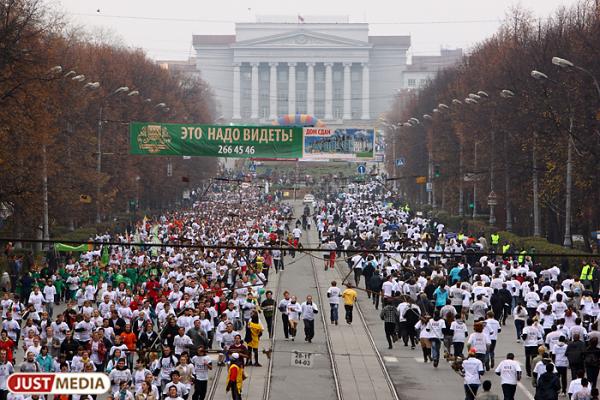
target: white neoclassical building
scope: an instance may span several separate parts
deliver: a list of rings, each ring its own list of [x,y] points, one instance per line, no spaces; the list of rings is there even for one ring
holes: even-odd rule
[[[368,23],[349,23],[347,17],[304,17],[302,23],[299,17],[257,17],[256,23],[236,23],[234,35],[193,35],[196,67],[203,79],[209,83],[215,95],[220,113],[225,121],[244,123],[266,123],[284,114],[310,114],[322,119],[329,125],[360,126],[372,125],[374,119],[387,110],[398,90],[404,86],[404,73],[407,63],[406,54],[410,44],[410,36],[370,36]]]

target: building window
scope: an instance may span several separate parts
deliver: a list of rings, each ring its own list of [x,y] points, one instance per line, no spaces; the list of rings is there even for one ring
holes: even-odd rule
[[[351,75],[351,79],[353,82],[357,82],[362,80],[362,75],[361,71],[356,70],[352,70]]]
[[[265,69],[261,69],[260,72],[260,80],[263,81],[269,81],[270,76],[269,78],[270,73],[269,70]]]
[[[413,78],[409,79],[408,80],[408,87],[415,87],[416,85],[416,79],[411,79]]]
[[[420,79],[420,86],[423,87],[426,85],[427,81],[426,79]]]
[[[288,79],[288,71],[286,70],[278,70],[278,81],[287,81]]]
[[[343,107],[334,107],[333,114],[334,119],[342,119],[343,117]]]
[[[251,88],[243,88],[242,91],[242,98],[250,98],[251,96]]]
[[[250,118],[251,114],[251,110],[250,107],[246,106],[243,106],[241,112],[241,116],[244,118]]]
[[[306,81],[307,79],[307,74],[306,70],[297,70],[296,73],[296,80],[299,81]]]
[[[334,100],[343,100],[344,98],[343,88],[339,87],[335,87],[333,91],[333,94]]]
[[[264,119],[267,119],[269,115],[269,108],[265,106],[260,108],[260,117]]]
[[[316,69],[315,72],[315,81],[318,82],[324,82],[325,80],[325,71],[321,69]]]
[[[359,119],[361,115],[361,108],[356,106],[353,106],[352,111],[352,118],[355,119]]]
[[[338,82],[342,80],[342,71],[338,70],[334,70],[333,73],[333,81]]]
[[[242,78],[242,80],[251,80],[251,71],[245,70],[241,72]]]

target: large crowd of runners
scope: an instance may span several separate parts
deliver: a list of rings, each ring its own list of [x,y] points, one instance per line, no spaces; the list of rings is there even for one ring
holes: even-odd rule
[[[90,250],[52,259],[42,265],[31,267],[19,294],[8,290],[0,302],[3,321],[0,337],[0,400],[24,398],[7,391],[6,379],[12,372],[105,372],[110,376],[112,397],[119,400],[205,399],[210,371],[217,364],[227,366],[226,389],[234,400],[241,398],[246,366],[260,367],[259,346],[264,334],[272,336],[273,319],[280,313],[285,339],[294,340],[303,320],[305,341],[310,342],[315,335],[314,316],[320,309],[310,296],[301,300],[286,292],[278,302],[266,285],[270,275],[285,268],[284,257],[301,250],[302,230],[317,229],[324,269],[348,265],[352,280],[332,284],[327,292],[329,323],[339,324],[339,305],[344,305],[344,323],[351,324],[357,292],[364,289],[383,322],[389,349],[397,342],[422,350],[423,360],[438,368],[443,359],[464,378],[465,399],[494,399],[489,386],[500,383],[505,399],[514,399],[518,382],[528,376],[535,383],[535,400],[554,399],[564,394],[575,400],[598,398],[596,386],[600,362],[597,325],[599,269],[595,263],[585,263],[575,276],[524,253],[503,250],[499,237],[476,237],[448,232],[444,225],[412,213],[381,183],[350,184],[343,192],[331,194],[295,217],[291,206],[248,190],[242,204],[239,194],[220,193],[195,203],[191,209],[142,219],[130,233],[104,235],[95,239],[108,243]],[[522,367],[513,354],[496,355],[495,348],[499,340],[522,342],[526,363]],[[506,323],[516,326],[516,338],[501,332]],[[487,371],[501,375],[497,382],[487,378]],[[219,351],[214,364],[208,351]],[[10,262],[17,262],[8,248]]]

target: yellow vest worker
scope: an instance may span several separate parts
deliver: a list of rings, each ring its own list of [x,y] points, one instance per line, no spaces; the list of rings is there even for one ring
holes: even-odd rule
[[[492,234],[491,237],[491,244],[494,245],[499,245],[500,235],[496,234]]]
[[[505,254],[509,251],[511,246],[510,244],[505,244],[507,245],[503,245],[502,248],[503,254]]]
[[[464,241],[465,235],[461,233],[457,236],[458,241],[460,242]]]
[[[527,253],[525,250],[524,250],[519,253],[518,260],[519,264],[523,263],[525,257]]]
[[[581,275],[580,276],[580,280],[582,281],[587,280],[591,281],[593,277],[594,267],[592,267],[588,264],[586,264],[582,269]]]

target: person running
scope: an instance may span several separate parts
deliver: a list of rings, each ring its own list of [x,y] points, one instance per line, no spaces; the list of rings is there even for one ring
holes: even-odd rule
[[[270,289],[265,292],[266,299],[261,302],[260,307],[263,313],[263,315],[267,324],[267,330],[270,338],[272,338],[273,332],[273,319],[275,312],[276,304],[273,298],[273,293]]]
[[[289,321],[289,333],[292,341],[294,341],[297,333],[297,328],[302,310],[301,305],[297,301],[296,296],[292,296],[288,305],[287,306],[287,310]]]
[[[285,297],[278,303],[278,308],[281,314],[282,318],[282,324],[285,340],[289,340],[290,330],[290,325],[288,309],[288,305],[291,303],[290,294],[288,291],[284,291],[283,296]]]
[[[461,374],[464,378],[464,382],[465,400],[474,400],[477,394],[477,392],[481,383],[481,377],[485,372],[484,365],[476,356],[476,348],[469,349],[468,358],[462,362],[462,367],[460,371]]]
[[[208,382],[209,374],[208,376],[208,371],[212,370],[212,361],[207,355],[206,350],[204,346],[198,346],[197,353],[191,360],[194,370],[194,392],[192,396],[192,400],[204,400],[207,392]]]
[[[341,297],[342,297],[344,301],[345,313],[345,318],[348,325],[352,324],[353,318],[353,311],[354,305],[357,299],[357,293],[353,288],[352,290],[353,285],[349,281],[346,285],[347,287],[342,293]]]
[[[518,382],[521,380],[522,374],[522,370],[520,364],[514,360],[514,353],[508,353],[505,360],[501,361],[495,369],[495,373],[501,377],[501,384],[504,397],[504,400],[514,400]]]
[[[313,302],[312,296],[308,295],[306,298],[306,301],[301,304],[301,315],[304,323],[305,341],[311,343],[315,333],[314,326],[315,315],[318,313],[318,308]]]
[[[232,400],[241,400],[242,398],[243,372],[243,368],[239,366],[237,362],[240,358],[240,354],[236,353],[231,354],[231,358],[234,362],[229,365],[226,386],[226,392],[231,392]]]
[[[259,320],[258,311],[253,311],[250,322],[248,323],[247,328],[250,334],[249,340],[247,343],[248,349],[250,353],[246,365],[253,365],[251,359],[253,354],[255,359],[254,366],[259,367],[263,366],[258,362],[258,351],[260,338],[262,335],[264,329]]]
[[[341,297],[341,291],[337,285],[337,281],[332,281],[330,287],[327,291],[327,296],[329,300],[330,310],[330,316],[331,324],[338,325],[340,297]]]
[[[398,323],[398,311],[391,301],[384,300],[384,306],[380,314],[380,318],[384,321],[384,328],[386,339],[388,343],[388,349],[392,349],[393,347],[392,343],[397,341],[396,331]]]

